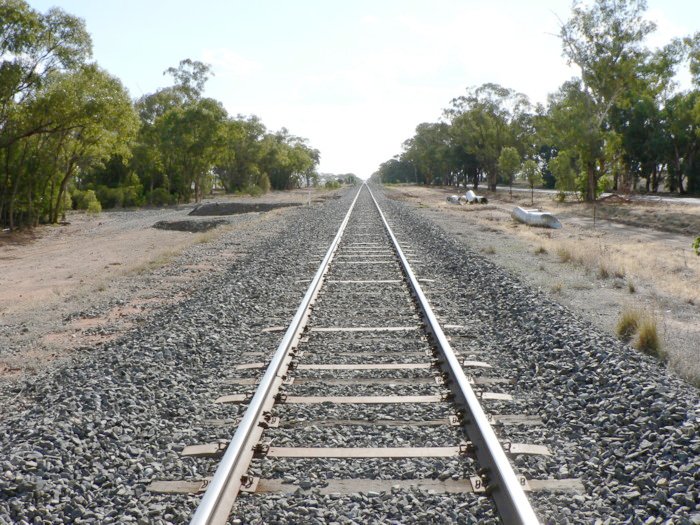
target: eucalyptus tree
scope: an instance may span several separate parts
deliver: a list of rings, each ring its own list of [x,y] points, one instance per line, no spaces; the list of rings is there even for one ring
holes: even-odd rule
[[[548,167],[555,179],[555,187],[560,193],[560,198],[563,200],[567,192],[573,192],[576,188],[576,179],[578,170],[577,161],[577,156],[566,150],[558,152],[556,156],[550,159],[548,163]]]
[[[453,99],[450,106],[445,112],[445,116],[449,119],[456,147],[476,160],[476,170],[486,175],[490,190],[496,190],[500,174],[498,160],[504,147],[514,147],[524,154],[525,146],[519,139],[524,137],[523,128],[530,120],[528,116],[532,109],[528,99],[525,95],[493,83],[489,83],[478,87],[467,89],[467,94]]]
[[[7,158],[13,191],[9,212],[10,217],[19,210],[31,225],[40,221],[57,222],[60,216],[70,205],[68,185],[75,176],[105,162],[113,155],[129,156],[128,142],[136,133],[138,122],[127,92],[119,81],[94,65],[89,65],[72,72],[53,72],[24,105],[26,119],[30,122],[34,119],[50,119],[54,127],[52,132],[27,137],[18,145],[20,154]]]
[[[307,140],[290,134],[286,128],[282,128],[279,132],[267,134],[262,141],[263,153],[260,162],[260,170],[269,177],[272,188],[282,190],[298,188],[310,172],[314,170],[320,159],[320,153],[315,149],[308,146]]]
[[[527,182],[531,190],[531,206],[534,202],[534,187],[542,184],[542,176],[540,168],[537,162],[532,159],[526,159],[522,166],[522,170],[523,176]]]
[[[666,150],[668,171],[671,181],[670,186],[680,193],[686,192],[695,193],[700,192],[700,91],[696,89],[685,93],[679,93],[670,98],[663,109],[661,121],[667,146]]]
[[[4,148],[23,138],[42,133],[51,132],[56,125],[49,117],[29,121],[17,117],[24,103],[29,100],[54,72],[73,70],[84,64],[92,54],[92,43],[83,20],[68,14],[59,8],[52,8],[44,14],[34,10],[23,0],[3,0],[0,4],[0,19],[2,23],[0,34],[0,125],[0,148]]]
[[[200,200],[212,183],[211,174],[214,167],[224,154],[226,143],[226,123],[228,115],[220,102],[202,96],[205,85],[211,74],[210,66],[201,62],[185,59],[180,62],[177,68],[170,67],[163,73],[173,77],[174,85],[161,89],[138,100],[136,104],[141,123],[132,166],[152,191],[157,187],[164,187],[179,200],[187,201],[191,199]]]
[[[37,201],[42,199],[36,195],[36,181],[29,179],[41,166],[35,154],[37,144],[46,142],[46,135],[64,130],[65,122],[56,119],[52,111],[37,111],[39,98],[38,94],[56,73],[74,71],[84,65],[91,55],[91,40],[81,19],[69,15],[59,8],[52,8],[44,14],[34,10],[24,0],[5,0],[0,3],[0,19],[2,26],[0,33],[0,166],[0,224],[14,228],[18,222],[35,223],[37,219]]]
[[[510,194],[512,197],[512,189],[513,179],[520,169],[521,165],[521,159],[517,149],[511,146],[507,146],[502,149],[498,161],[499,170],[504,180],[510,186]]]
[[[416,184],[419,182],[417,169],[416,165],[406,159],[401,157],[390,159],[382,163],[377,171],[372,175],[371,179],[384,183],[415,182]]]
[[[575,113],[584,120],[579,124],[571,123],[567,126],[569,135],[580,130],[580,145],[576,148],[586,175],[585,198],[590,201],[595,200],[599,181],[605,171],[605,134],[610,128],[609,118],[612,110],[634,86],[638,70],[648,59],[649,53],[643,46],[644,38],[655,29],[655,25],[642,17],[647,5],[644,0],[596,0],[591,4],[576,1],[573,6],[571,18],[559,28],[564,53],[568,63],[577,65],[580,69],[580,81],[567,82],[557,98],[560,113]],[[571,108],[562,108],[561,104],[571,103]]]
[[[422,123],[417,126],[415,135],[403,143],[404,152],[401,159],[411,163],[423,176],[426,184],[452,184],[452,167],[449,162],[450,146],[449,124],[439,122],[437,123]]]
[[[157,119],[157,125],[163,165],[170,178],[170,187],[185,203],[194,197],[195,201],[200,201],[206,191],[211,189],[212,181],[210,175],[223,154],[226,143],[225,125],[228,115],[220,102],[210,98],[201,98],[170,109]]]
[[[263,148],[262,141],[266,133],[266,128],[260,119],[256,116],[244,117],[240,115],[236,118],[229,118],[225,125],[226,143],[223,154],[214,169],[227,192],[244,191],[256,186],[266,192],[270,187],[269,176],[260,169],[260,164],[263,154]]]

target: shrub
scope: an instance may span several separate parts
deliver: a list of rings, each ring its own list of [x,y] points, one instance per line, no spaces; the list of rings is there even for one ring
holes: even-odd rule
[[[631,340],[639,325],[642,316],[642,312],[635,308],[626,308],[621,313],[616,326],[616,333],[620,339],[626,342]]]
[[[269,176],[265,173],[259,173],[255,178],[256,182],[255,185],[263,192],[261,193],[266,193],[270,191],[271,187]]]
[[[139,207],[145,205],[145,198],[143,194],[143,187],[140,185],[134,185],[132,186],[127,186],[122,188],[122,192],[123,198],[122,202],[124,207]]]
[[[99,201],[96,200],[89,203],[87,210],[88,213],[95,214],[99,213],[103,210]]]
[[[645,315],[640,321],[637,328],[637,335],[634,344],[635,348],[647,354],[661,358],[665,357],[662,351],[660,340],[658,333],[656,320],[651,315]]]
[[[165,188],[161,187],[153,190],[148,193],[146,197],[149,204],[156,206],[170,205],[175,203],[175,197]]]
[[[563,247],[559,247],[556,251],[557,251],[557,255],[559,256],[560,261],[565,263],[570,262],[573,260],[573,256],[572,252],[568,249]]]
[[[700,256],[700,236],[696,238],[693,244],[694,252],[695,250],[696,255]]]
[[[254,184],[252,185],[246,186],[243,190],[243,192],[248,194],[251,196],[256,197],[260,196],[265,193],[262,188]]]
[[[98,213],[102,211],[102,206],[98,199],[94,190],[88,190],[84,191],[78,190],[73,191],[73,208],[81,210],[86,210],[90,213]]]
[[[340,188],[341,184],[336,180],[327,180],[325,184],[325,188],[330,189],[336,189]]]
[[[539,246],[535,251],[535,254],[545,254],[547,253],[547,249],[543,246]]]
[[[98,185],[96,189],[97,197],[101,204],[105,208],[114,208],[123,206],[124,196],[123,188],[111,188],[104,185]]]

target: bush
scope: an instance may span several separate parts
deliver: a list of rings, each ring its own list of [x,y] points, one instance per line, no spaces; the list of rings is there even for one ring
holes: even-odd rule
[[[616,332],[619,338],[624,341],[627,342],[631,340],[639,325],[643,313],[639,310],[635,308],[627,308],[621,312],[616,328]]]
[[[665,355],[661,347],[661,343],[657,328],[657,322],[653,315],[647,312],[634,308],[628,308],[622,312],[616,328],[617,335],[624,341],[629,342],[634,338],[633,346],[640,351],[659,358],[664,359]]]
[[[696,238],[693,244],[693,247],[695,251],[696,255],[700,256],[700,236]]]
[[[174,204],[176,202],[176,198],[166,189],[161,187],[153,190],[148,193],[146,197],[149,204],[156,206],[161,206]]]
[[[122,202],[124,207],[139,207],[145,205],[145,197],[143,194],[143,187],[140,185],[134,185],[132,186],[127,186],[122,188],[122,193],[123,197]]]
[[[95,191],[91,190],[82,191],[77,189],[72,192],[73,208],[75,209],[82,210],[86,210],[90,213],[98,213],[102,211],[102,207],[101,204],[97,198]]]
[[[96,188],[97,197],[103,207],[109,209],[119,207],[123,207],[124,197],[124,193],[122,188],[113,188],[103,185],[98,185]]]
[[[87,211],[88,213],[95,214],[99,213],[102,211],[102,207],[100,203],[94,195],[94,192],[91,190],[87,190],[93,194],[94,200],[90,200],[88,204]]]
[[[263,189],[256,185],[250,185],[243,188],[243,192],[248,194],[251,196],[256,197],[260,196],[265,193]]]
[[[639,350],[650,355],[661,358],[665,357],[662,351],[660,340],[657,329],[657,324],[655,319],[648,315],[646,315],[640,321],[637,328],[637,336],[635,340],[634,346]]]
[[[269,176],[265,173],[259,173],[255,178],[255,185],[263,192],[261,193],[266,193],[270,191],[271,187]]]
[[[325,188],[328,189],[337,189],[341,187],[341,184],[336,180],[327,180],[325,184]]]

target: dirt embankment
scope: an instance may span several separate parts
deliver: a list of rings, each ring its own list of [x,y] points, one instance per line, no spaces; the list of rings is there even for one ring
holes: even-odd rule
[[[578,202],[556,203],[550,195],[536,194],[533,206],[527,193],[514,193],[512,198],[506,192],[488,193],[488,205],[457,205],[447,203],[446,196],[456,193],[454,188],[402,186],[390,187],[390,195],[415,207],[426,217],[440,224],[448,234],[518,275],[527,283],[551,295],[553,299],[577,311],[595,325],[613,334],[622,311],[632,308],[645,310],[655,318],[669,367],[681,376],[700,386],[700,260],[691,249],[693,238],[700,234],[700,205],[653,202],[610,202],[597,204],[595,226],[592,206]],[[515,206],[537,207],[555,214],[563,224],[562,230],[535,228],[514,222],[509,213]]]
[[[195,206],[189,205],[167,208],[111,211],[93,215],[78,212],[68,213],[68,223],[60,226],[44,226],[30,232],[0,233],[0,379],[12,378],[39,370],[51,363],[68,357],[80,348],[92,348],[111,340],[128,330],[133,329],[163,306],[184,300],[202,276],[219,271],[246,254],[246,247],[262,241],[296,206],[313,204],[334,197],[337,192],[298,190],[287,192],[273,192],[261,197],[226,197],[216,200],[224,213],[217,218],[188,216]],[[222,236],[235,237],[237,249],[224,248],[217,242]],[[205,209],[215,209],[211,202],[204,202]]]

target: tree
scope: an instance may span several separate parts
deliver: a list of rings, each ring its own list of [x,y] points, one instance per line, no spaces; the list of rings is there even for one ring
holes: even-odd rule
[[[256,186],[265,192],[271,187],[268,175],[260,170],[260,163],[263,155],[262,140],[266,133],[266,128],[257,116],[246,117],[238,116],[237,118],[228,120],[226,124],[226,145],[222,156],[214,169],[215,173],[219,176],[227,192],[242,191],[247,191]]]
[[[171,75],[175,81],[175,90],[183,95],[187,101],[194,101],[200,98],[203,93],[205,84],[213,73],[210,65],[199,61],[192,60],[188,59],[181,60],[177,68],[171,67],[166,70],[164,74]]]
[[[550,160],[548,164],[549,168],[555,179],[555,187],[560,193],[560,197],[563,201],[566,192],[574,191],[576,187],[576,175],[577,171],[576,166],[575,156],[566,150],[561,150],[558,155]]]
[[[381,164],[377,172],[372,175],[372,179],[382,183],[417,182],[417,169],[410,161],[399,158],[393,158]]]
[[[587,200],[594,200],[598,193],[598,183],[604,172],[600,167],[604,165],[606,132],[601,126],[595,112],[595,102],[577,79],[564,83],[557,93],[549,96],[547,119],[542,131],[546,135],[549,142],[557,145],[560,150],[567,150],[571,155],[575,155],[576,161],[581,167],[583,177],[580,181],[580,190]]]
[[[0,36],[0,110],[0,149],[10,146],[16,141],[38,134],[50,132],[56,124],[48,118],[39,118],[29,121],[16,118],[24,104],[29,100],[54,72],[74,70],[84,64],[92,52],[92,42],[82,19],[69,15],[59,8],[52,8],[45,14],[32,10],[24,0],[4,0],[0,5],[0,18],[2,25]]]
[[[476,163],[477,172],[486,174],[489,187],[494,192],[499,181],[499,169],[498,160],[503,148],[507,146],[515,147],[523,155],[527,146],[520,141],[527,134],[523,131],[529,126],[531,106],[527,96],[496,84],[489,83],[476,88],[467,89],[467,94],[452,100],[451,105],[445,112],[445,116],[450,119],[453,136],[458,149],[472,156]]]
[[[2,171],[0,178],[0,224],[13,228],[18,225],[37,223],[41,215],[39,211],[45,204],[44,194],[36,195],[44,189],[35,178],[44,167],[38,156],[49,153],[42,148],[47,147],[47,136],[64,130],[66,122],[58,119],[50,107],[42,107],[39,93],[57,74],[78,70],[91,55],[91,40],[81,19],[69,15],[56,7],[43,14],[32,10],[24,0],[6,0],[0,3],[0,18],[2,25],[0,36],[0,140],[0,164]]]
[[[498,164],[501,175],[505,181],[509,184],[510,190],[510,195],[512,198],[512,185],[515,174],[519,171],[521,163],[520,157],[517,150],[513,147],[509,146],[503,148],[498,160]]]
[[[534,160],[528,158],[523,164],[522,170],[524,178],[525,178],[531,190],[531,206],[534,202],[534,187],[542,184],[542,175],[538,165]]]
[[[568,100],[577,103],[578,108],[585,111],[578,115],[585,119],[579,129],[582,133],[582,141],[587,146],[577,148],[587,176],[585,199],[591,201],[596,199],[598,180],[602,174],[604,156],[602,150],[610,112],[623,95],[635,83],[635,73],[648,57],[648,53],[641,45],[644,38],[655,29],[654,24],[645,20],[642,15],[647,6],[644,0],[596,0],[591,6],[575,1],[572,16],[560,29],[563,51],[568,63],[577,65],[581,71],[581,83],[569,82],[567,90]]]
[[[200,201],[206,191],[211,188],[211,174],[214,167],[222,156],[226,142],[225,125],[227,114],[221,103],[211,98],[203,98],[169,110],[158,120],[156,126],[160,133],[161,154],[165,168],[171,180],[171,186],[186,203],[193,195],[196,202]]]
[[[449,127],[446,123],[422,123],[417,126],[415,136],[403,143],[404,151],[402,158],[412,164],[423,176],[426,184],[433,184],[452,183],[449,161],[450,138],[448,133]]]
[[[669,185],[680,193],[689,192],[700,192],[700,164],[697,160],[700,153],[700,91],[695,90],[687,93],[680,93],[670,98],[666,103],[661,116],[661,129],[667,144],[666,157],[669,176],[673,182]]]

